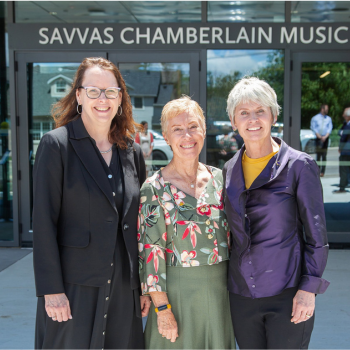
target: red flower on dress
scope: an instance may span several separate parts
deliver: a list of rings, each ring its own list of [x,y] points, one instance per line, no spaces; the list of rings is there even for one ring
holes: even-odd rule
[[[211,210],[210,205],[206,204],[204,205],[203,205],[197,208],[197,213],[200,215],[205,215],[210,216],[211,214]]]
[[[199,227],[195,222],[191,221],[177,221],[177,224],[182,225],[188,225],[183,234],[182,239],[183,240],[187,237],[190,232],[190,235],[191,241],[193,248],[195,248],[197,243],[197,239],[196,232],[202,234],[202,233]]]

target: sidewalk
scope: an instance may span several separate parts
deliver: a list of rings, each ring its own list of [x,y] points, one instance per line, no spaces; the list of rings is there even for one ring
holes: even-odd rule
[[[36,302],[32,261],[32,252],[19,261],[0,272],[0,349],[33,349],[35,322]],[[324,278],[332,282],[326,293],[316,298],[316,317],[314,330],[309,349],[350,349],[350,250],[331,250]]]

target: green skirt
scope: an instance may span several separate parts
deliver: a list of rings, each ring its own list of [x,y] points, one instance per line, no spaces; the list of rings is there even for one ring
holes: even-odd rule
[[[206,265],[194,267],[173,267],[167,266],[167,291],[169,302],[178,325],[178,332],[179,336],[175,343],[171,343],[169,339],[164,338],[159,334],[157,324],[157,316],[154,309],[154,305],[152,304],[148,318],[145,331],[145,337],[146,349],[235,349],[236,346],[230,311],[229,296],[227,288],[227,278],[228,260],[215,265]]]

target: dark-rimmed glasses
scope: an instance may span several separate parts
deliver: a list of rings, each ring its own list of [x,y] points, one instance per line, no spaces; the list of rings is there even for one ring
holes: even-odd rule
[[[109,99],[116,99],[118,96],[121,89],[120,87],[110,87],[105,89],[101,89],[96,87],[87,87],[79,86],[79,90],[81,88],[85,89],[86,93],[88,98],[92,99],[96,99],[99,98],[102,93],[103,92],[106,98]]]

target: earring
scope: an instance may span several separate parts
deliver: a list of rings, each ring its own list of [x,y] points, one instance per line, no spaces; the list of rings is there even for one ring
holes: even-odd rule
[[[78,102],[77,107],[77,113],[80,114],[82,113],[82,105],[80,105]],[[79,106],[81,106],[81,110],[80,112],[79,110]]]
[[[117,115],[120,116],[122,115],[122,107],[120,104],[117,111]],[[118,113],[119,109],[120,106],[120,113]]]

